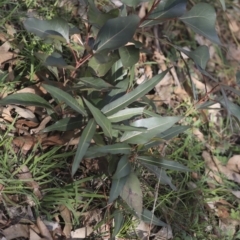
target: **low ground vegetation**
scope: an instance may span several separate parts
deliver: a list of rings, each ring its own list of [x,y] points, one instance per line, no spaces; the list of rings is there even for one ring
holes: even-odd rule
[[[238,239],[240,222],[239,193],[240,174],[239,127],[240,114],[239,101],[240,62],[239,43],[239,4],[235,1],[222,1],[211,2],[176,0],[132,1],[83,1],[66,0],[46,1],[37,0],[27,1],[11,1],[0,2],[1,29],[0,34],[0,105],[1,112],[0,121],[0,219],[2,239],[121,239]]]

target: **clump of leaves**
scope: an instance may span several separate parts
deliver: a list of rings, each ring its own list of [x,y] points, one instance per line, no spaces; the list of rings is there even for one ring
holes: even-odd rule
[[[145,95],[159,83],[169,71],[168,69],[150,79],[146,79],[142,84],[136,85],[134,75],[135,65],[138,61],[140,52],[144,50],[141,43],[134,40],[134,35],[146,28],[173,19],[178,19],[195,32],[202,35],[217,44],[221,44],[215,29],[216,14],[214,8],[206,3],[198,3],[188,11],[186,10],[187,0],[155,1],[149,1],[149,11],[141,20],[137,14],[137,6],[145,1],[138,0],[122,1],[122,6],[118,8],[113,8],[107,12],[100,11],[95,5],[93,0],[85,1],[87,12],[82,24],[87,36],[86,42],[73,42],[71,37],[75,34],[83,33],[77,27],[71,25],[63,19],[57,18],[49,20],[42,20],[35,18],[27,18],[23,23],[26,30],[36,35],[45,42],[52,44],[55,50],[50,56],[42,51],[34,54],[53,75],[54,81],[49,80],[41,86],[54,98],[57,105],[61,105],[63,111],[68,111],[70,116],[57,121],[59,112],[55,112],[55,106],[39,96],[31,93],[18,93],[10,95],[0,101],[1,105],[13,104],[30,105],[38,106],[46,109],[48,113],[56,122],[52,125],[45,128],[43,132],[79,130],[81,134],[75,157],[72,163],[72,177],[78,172],[79,165],[84,158],[92,158],[105,157],[109,165],[108,174],[112,179],[112,183],[108,203],[112,203],[120,197],[126,202],[136,216],[146,222],[151,222],[156,225],[162,226],[167,225],[155,217],[150,210],[143,207],[143,197],[140,180],[135,170],[139,164],[153,172],[162,184],[168,184],[173,190],[177,190],[164,169],[170,169],[180,171],[189,171],[189,169],[181,164],[161,157],[153,157],[148,150],[186,130],[188,126],[175,125],[183,116],[161,116],[154,108],[154,104],[150,104]],[[215,80],[205,69],[209,58],[209,51],[207,46],[200,46],[193,51],[188,51],[162,38],[164,42],[178,51],[182,52],[194,61],[196,70],[206,76]],[[224,87],[221,86],[224,98],[214,99],[228,107],[229,113],[239,117],[234,104],[229,102],[224,96]],[[58,69],[65,69],[65,74],[64,78],[70,81],[71,85],[59,89],[53,82],[61,80]],[[121,227],[122,213],[116,210],[113,214],[118,231]],[[211,106],[214,102],[209,101],[204,104],[198,105],[199,109]],[[190,82],[194,98],[198,100],[194,84]],[[71,53],[73,57],[66,56],[66,52]],[[115,235],[119,232],[115,229]],[[89,38],[90,34],[94,38]]]

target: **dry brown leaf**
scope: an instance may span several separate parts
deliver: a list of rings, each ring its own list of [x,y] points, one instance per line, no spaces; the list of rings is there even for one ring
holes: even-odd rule
[[[30,93],[35,94],[41,96],[43,96],[44,95],[43,90],[44,89],[35,85],[34,86],[28,87],[22,89],[17,91],[16,93]]]
[[[52,146],[57,145],[55,146],[60,146],[65,144],[65,142],[61,135],[59,134],[55,134],[57,135],[53,135],[48,137],[46,136],[42,138],[42,143],[41,141],[42,146]]]
[[[217,216],[221,219],[228,219],[230,216],[229,210],[226,206],[222,205],[218,205],[220,206],[217,206]]]
[[[170,73],[168,72],[160,82],[155,86],[156,94],[160,99],[162,103],[171,104],[171,99],[173,91],[173,86],[172,88],[173,83],[173,79]]]
[[[11,112],[11,107],[9,106],[7,107],[3,107],[1,110],[1,117],[5,120],[11,123],[12,121],[13,123],[13,119],[11,115],[11,114],[10,110]]]
[[[25,180],[24,183],[33,189],[34,194],[40,199],[42,198],[42,195],[39,189],[39,184],[35,181],[33,180],[32,175],[30,171],[26,165],[22,165],[17,175],[17,177],[21,180]]]
[[[16,53],[8,52],[8,49],[6,52],[4,44],[0,46],[0,65],[7,61],[11,60],[17,56],[17,55]]]
[[[84,227],[76,229],[73,231],[71,231],[71,238],[76,239],[84,239],[90,235],[93,231],[93,228],[90,226],[86,226],[88,227]]]
[[[13,225],[6,229],[2,230],[2,232],[1,232],[6,238],[8,240],[19,238],[21,237],[26,238],[28,239],[29,237],[29,226],[24,224],[16,224],[14,225]]]
[[[142,221],[140,221],[138,225],[137,225],[135,229],[136,229],[137,235],[139,239],[148,239],[149,237],[150,229],[150,225]],[[135,218],[133,218],[132,222],[136,222],[138,220]]]
[[[189,96],[187,92],[181,87],[178,87],[174,89],[174,94],[181,100],[187,101],[185,100],[189,99]]]
[[[235,155],[229,159],[228,162],[226,166],[228,169],[237,173],[240,173],[240,155]]]
[[[21,151],[25,153],[26,152],[27,152],[32,149],[35,145],[36,144],[38,143],[37,139],[33,136],[27,135],[28,136],[15,137],[12,142],[17,148],[21,149]]]
[[[155,240],[166,240],[173,239],[173,235],[171,226],[169,224],[168,227],[162,227],[161,229],[156,235],[154,239]]]
[[[45,236],[43,237],[47,239],[45,240],[53,240],[53,239],[48,229],[44,223],[40,218],[39,216],[37,219],[37,223],[36,221],[39,230],[42,236]]]
[[[44,118],[37,128],[33,129],[31,129],[31,134],[38,133],[44,129],[45,129],[46,126],[51,120],[52,119],[51,116],[48,116]]]
[[[38,121],[36,117],[33,112],[28,109],[12,105],[10,105],[11,110],[14,109],[16,113],[18,113],[21,117],[31,121],[39,123],[38,122]]]
[[[72,226],[71,217],[71,213],[68,208],[64,205],[60,205],[59,208],[60,214],[62,217],[64,221],[65,226],[64,227],[63,231],[66,237],[69,238],[70,238],[71,234]]]
[[[219,228],[221,229],[221,233],[222,235],[227,237],[227,239],[233,239],[234,235],[236,232],[237,227],[240,225],[238,220],[233,220],[235,219],[226,218],[228,219],[220,219],[219,222]]]
[[[219,183],[221,183],[223,182],[221,177],[220,174],[223,174],[226,179],[227,177],[227,179],[235,182],[240,183],[240,174],[234,172],[229,169],[225,166],[223,166],[219,160],[215,157],[213,155],[213,157],[206,151],[205,150],[202,154],[203,157],[205,161],[206,167],[206,171],[205,169],[206,174],[214,179]]]
[[[239,23],[236,23],[238,22],[234,19],[234,15],[231,15],[234,13],[229,14],[229,13],[227,14],[228,20],[228,24],[231,31],[235,33],[239,32],[240,28],[239,30]]]
[[[24,119],[20,119],[18,120],[17,120],[15,125],[16,127],[17,128],[25,125],[26,126],[29,128],[33,128],[37,126],[39,123],[33,122],[34,121],[29,121]]]
[[[238,198],[240,198],[240,191],[231,191],[233,195],[234,195]]]
[[[31,224],[33,225],[30,225],[29,232],[29,240],[42,240],[42,238],[40,236],[40,232],[38,228],[35,224]]]
[[[240,47],[237,47],[233,45],[229,46],[227,54],[227,60],[231,60],[235,61],[240,62]]]

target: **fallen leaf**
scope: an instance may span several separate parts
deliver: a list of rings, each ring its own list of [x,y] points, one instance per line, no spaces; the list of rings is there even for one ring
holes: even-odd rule
[[[51,116],[48,116],[44,118],[37,128],[33,129],[31,129],[31,134],[35,134],[40,132],[41,131],[46,128],[46,126],[51,120],[52,119]]]
[[[221,177],[220,174],[223,174],[226,179],[239,183],[240,183],[240,174],[234,172],[221,164],[221,163],[216,157],[212,156],[206,151],[205,150],[202,154],[203,157],[205,161],[206,167],[206,171],[205,169],[206,174],[214,179],[219,183],[221,183],[223,182]],[[215,186],[210,183],[210,184],[213,188]]]
[[[233,60],[239,62],[240,62],[240,47],[237,47],[233,45],[229,46],[227,54],[227,60]]]
[[[24,183],[33,189],[34,194],[40,199],[42,198],[42,195],[39,189],[39,184],[35,181],[34,180],[31,173],[29,169],[26,165],[22,165],[19,170],[17,175],[18,179],[23,180],[24,180]]]
[[[53,240],[53,239],[48,229],[44,223],[40,218],[39,216],[37,219],[37,222],[36,222],[42,236],[43,236],[47,239],[45,240]]]
[[[240,155],[235,155],[229,159],[228,162],[226,166],[228,169],[237,173],[240,173]]]
[[[72,224],[71,219],[71,213],[68,208],[64,205],[60,205],[62,206],[59,206],[60,215],[61,215],[64,221],[65,226],[64,227],[63,231],[66,237],[69,238],[71,237]]]
[[[10,227],[3,230],[1,230],[1,232],[6,238],[8,240],[19,238],[21,237],[26,238],[28,239],[29,237],[29,226],[24,224],[17,224],[10,226]]]
[[[15,125],[16,127],[17,128],[25,125],[26,126],[29,128],[33,128],[37,126],[39,123],[33,122],[34,121],[29,121],[24,119],[20,119],[18,120],[17,120]]]
[[[85,227],[79,228],[73,231],[71,231],[71,238],[76,239],[84,239],[90,235],[93,231],[93,228],[89,226]]]
[[[173,235],[171,226],[168,225],[167,227],[162,227],[160,231],[159,230],[154,239],[155,240],[159,239],[163,240],[166,240],[173,239]]]

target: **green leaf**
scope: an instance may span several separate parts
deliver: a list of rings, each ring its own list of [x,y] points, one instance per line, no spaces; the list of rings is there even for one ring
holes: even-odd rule
[[[225,0],[219,0],[221,4],[224,11],[226,10]]]
[[[48,38],[57,39],[63,42],[65,42],[69,43],[69,27],[68,23],[64,20],[60,18],[57,18],[49,20],[42,20],[34,18],[28,18],[23,23],[26,30],[35,34],[41,38],[44,39]]]
[[[73,177],[78,168],[80,163],[86,152],[90,144],[96,129],[96,124],[93,118],[88,123],[86,127],[84,129],[80,138],[79,144],[78,145],[76,154],[73,161],[72,168],[72,175]]]
[[[74,67],[70,65],[69,66],[63,58],[62,55],[56,52],[54,52],[49,56],[47,57],[44,63],[44,65],[49,66],[55,66],[60,68],[64,68],[74,70]]]
[[[115,144],[102,146],[98,146],[90,147],[87,152],[86,155],[87,157],[93,155],[91,154],[100,153],[119,154],[130,154],[131,152],[131,148],[128,144],[122,143],[117,143]]]
[[[140,182],[137,176],[132,172],[128,177],[126,182],[120,194],[121,198],[127,203],[130,208],[134,210],[139,217],[140,218],[141,216],[143,204],[143,196],[140,184]]]
[[[227,99],[223,99],[219,101],[221,102],[221,103],[226,109],[227,107],[228,112],[232,115],[235,116],[240,122],[240,106],[236,104],[233,103]]]
[[[139,49],[135,48],[135,46],[134,45],[130,45],[128,46],[124,46],[120,48],[119,47],[119,52],[122,63],[124,67],[130,67],[136,64],[139,60]]]
[[[49,85],[43,84],[43,86],[52,96],[54,98],[60,101],[61,102],[63,102],[77,112],[85,116],[87,116],[87,114],[84,108],[78,104],[78,103],[71,95],[56,87]]]
[[[181,22],[182,21],[189,27],[194,31],[199,34],[204,36],[213,42],[219,44],[221,44],[215,29],[216,14],[214,8],[210,5],[206,3],[198,3],[189,11],[181,17],[180,18]]]
[[[123,226],[124,222],[124,217],[121,211],[117,210],[115,210],[113,214],[114,220],[114,229],[112,234],[112,238],[115,239],[115,238],[120,231]]]
[[[88,0],[89,7],[88,14],[88,19],[91,24],[97,27],[102,27],[106,21],[112,18],[113,18],[117,17],[119,13],[119,9],[114,9],[108,12],[109,13],[104,13],[100,11],[99,10],[95,5],[93,0]]]
[[[27,106],[34,106],[41,107],[49,109],[52,109],[52,107],[46,100],[39,96],[35,94],[31,93],[16,93],[14,94],[8,95],[8,96],[0,100],[0,105],[4,105],[17,104]]]
[[[141,119],[136,121],[131,124],[132,126],[137,127],[144,127],[148,129],[144,132],[135,131],[129,132],[125,132],[122,136],[120,140],[122,142],[126,142],[134,144],[144,144],[151,140],[152,138],[165,131],[171,127],[182,118],[180,117],[149,117],[151,118]]]
[[[162,74],[157,75],[151,79],[141,84],[136,88],[132,91],[117,99],[110,103],[106,105],[102,108],[102,112],[106,115],[109,116],[113,114],[118,112],[118,111],[123,109],[135,101],[143,96],[155,87],[158,82],[163,79],[163,78],[168,71],[168,70],[165,71],[161,73]]]
[[[186,9],[187,0],[161,0],[160,2],[154,11],[149,15],[148,19],[152,19],[151,20],[147,20],[142,23],[141,26],[142,27],[155,25],[160,23],[161,22],[174,18],[176,18],[180,17],[185,13]]]
[[[115,54],[113,54],[111,60],[108,62],[103,64],[99,63],[97,59],[94,57],[91,58],[89,62],[88,66],[94,73],[95,74],[99,77],[101,77],[105,75],[111,68],[115,62],[119,59],[119,56]]]
[[[80,78],[80,81],[86,85],[92,87],[96,89],[102,90],[115,88],[115,87],[103,80],[103,79],[95,77],[82,77],[84,78]]]
[[[141,3],[150,1],[148,0],[121,0],[122,3],[126,4],[126,5],[131,7],[135,7]]]
[[[188,51],[182,48],[177,47],[177,49],[178,49],[193,60],[195,63],[197,65],[203,69],[205,69],[208,61],[209,61],[210,57],[209,51],[207,46],[203,45],[204,46],[199,46],[196,50],[192,51]]]
[[[167,225],[167,224],[158,219],[152,212],[146,209],[143,209],[142,215],[141,217],[142,221],[146,222],[144,223],[152,224],[158,226],[166,227]]]
[[[113,179],[110,191],[109,197],[108,204],[113,202],[116,198],[117,199],[121,192],[128,178],[128,176],[118,179]]]
[[[236,76],[236,81],[239,86],[240,84],[240,71],[237,71]]]
[[[95,120],[99,126],[101,126],[102,129],[105,135],[111,138],[112,136],[112,128],[111,123],[107,118],[100,110],[93,106],[90,102],[85,99],[84,98],[85,103],[91,112]]]
[[[142,107],[138,108],[127,108],[123,110],[121,110],[116,113],[112,115],[107,117],[112,123],[119,122],[130,119],[135,116],[142,115],[143,113],[144,108]]]
[[[123,155],[125,156],[122,156],[118,163],[117,168],[115,173],[112,177],[112,179],[119,179],[129,175],[131,171],[131,164],[129,162],[129,158],[128,160],[129,156],[127,155]]]
[[[121,131],[133,131],[146,132],[147,128],[138,128],[131,126],[120,124],[122,125],[113,124],[112,127],[113,129]]]
[[[82,116],[78,116],[80,117],[67,117],[60,120],[54,123],[54,124],[50,126],[45,128],[42,132],[59,131],[63,131],[63,132],[79,128],[81,128],[83,120]]]
[[[190,128],[189,126],[174,126],[169,129],[163,132],[158,135],[156,135],[156,139],[154,139],[144,145],[145,149],[149,149],[150,148],[158,145],[165,140],[169,140],[181,133],[186,131],[186,130]],[[161,139],[162,140],[157,140],[157,138]]]
[[[165,184],[169,185],[172,189],[172,190],[176,191],[177,190],[175,186],[172,183],[171,179],[164,170],[152,165],[144,163],[143,161],[142,164],[144,166],[150,171],[155,174],[155,175],[159,180],[161,184]]]
[[[156,158],[149,156],[138,156],[137,159],[140,160],[141,164],[143,162],[147,164],[153,165],[167,169],[169,169],[178,171],[182,171],[187,172],[185,171],[190,171],[190,169],[183,165],[177,162],[163,159]]]
[[[118,17],[107,21],[100,30],[98,34],[93,48],[97,53],[104,50],[108,50],[109,51],[117,49],[123,46],[131,40],[138,26],[140,19],[137,15],[130,15],[126,17]]]

